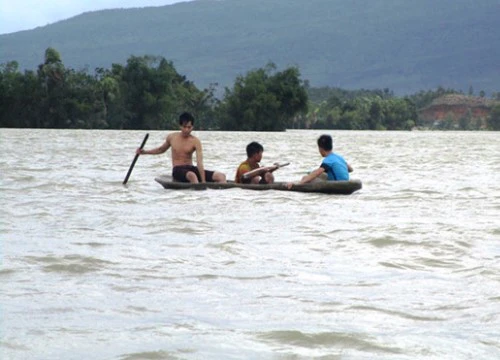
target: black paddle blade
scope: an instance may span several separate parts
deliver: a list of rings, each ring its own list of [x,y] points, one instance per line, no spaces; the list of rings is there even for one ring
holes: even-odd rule
[[[127,183],[132,171],[139,156],[139,154],[136,154],[132,162],[125,178],[123,182],[123,186],[124,185]],[[148,132],[145,136],[141,145],[140,148],[141,149],[143,148],[149,136],[149,134]]]

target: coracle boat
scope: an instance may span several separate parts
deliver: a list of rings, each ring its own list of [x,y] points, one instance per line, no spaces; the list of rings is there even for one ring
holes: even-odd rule
[[[286,182],[277,182],[270,184],[244,184],[232,182],[222,183],[196,183],[196,184],[172,181],[171,176],[161,175],[154,179],[166,189],[180,190],[189,189],[197,190],[214,189],[226,189],[237,188],[249,190],[272,190],[289,191],[313,193],[334,194],[341,194],[346,195],[351,194],[362,188],[362,184],[360,180],[339,181],[327,181],[321,180],[303,184],[293,184],[289,189]]]

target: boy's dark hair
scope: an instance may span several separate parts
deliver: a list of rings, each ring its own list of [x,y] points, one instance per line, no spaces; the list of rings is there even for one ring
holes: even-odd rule
[[[182,125],[185,123],[191,122],[192,125],[194,125],[194,118],[190,113],[186,112],[183,112],[179,117],[179,124]]]
[[[247,155],[249,158],[253,156],[253,155],[264,151],[264,149],[262,145],[257,142],[252,142],[247,145],[246,150]]]
[[[333,147],[333,143],[332,138],[330,135],[321,135],[318,139],[317,141],[318,147],[326,151],[331,151]]]

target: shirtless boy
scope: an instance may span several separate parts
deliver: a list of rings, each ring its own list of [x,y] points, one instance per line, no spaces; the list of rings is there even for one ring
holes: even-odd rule
[[[202,146],[200,140],[191,134],[194,126],[194,117],[189,113],[185,112],[180,115],[179,119],[180,131],[168,135],[164,143],[160,146],[151,150],[137,149],[136,154],[152,154],[150,155],[162,154],[172,147],[172,176],[175,181],[195,183],[214,182],[226,182],[226,175],[220,172],[204,170]],[[196,151],[196,166],[193,165],[192,156]]]

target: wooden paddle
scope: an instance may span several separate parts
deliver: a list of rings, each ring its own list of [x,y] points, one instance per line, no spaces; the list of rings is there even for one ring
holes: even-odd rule
[[[139,154],[136,154],[132,162],[125,178],[123,182],[123,184],[124,186],[127,182],[129,178],[137,160],[139,156]],[[139,149],[141,149],[142,150],[149,136],[149,133],[147,133],[144,138],[142,143]]]
[[[285,163],[275,163],[271,166],[260,167],[258,168],[245,173],[243,176],[244,179],[248,179],[254,176],[256,176],[266,172],[271,172],[276,170],[282,167],[286,166],[290,164],[289,162]]]

